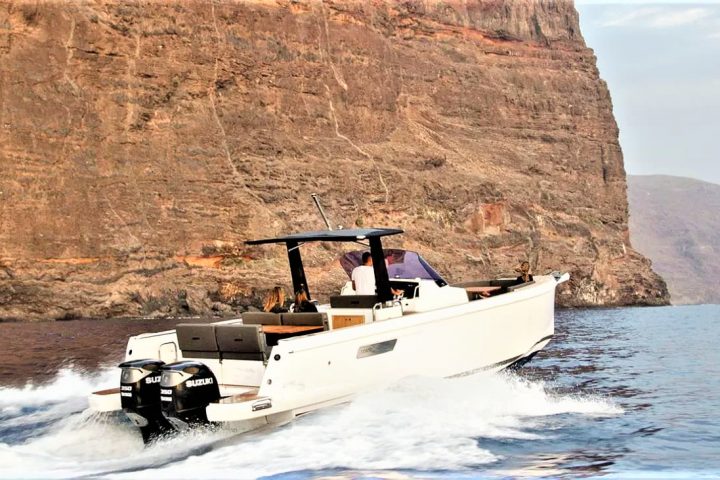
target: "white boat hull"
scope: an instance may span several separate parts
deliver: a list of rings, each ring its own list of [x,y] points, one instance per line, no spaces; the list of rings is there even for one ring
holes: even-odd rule
[[[438,310],[419,313],[320,334],[304,336],[281,341],[273,349],[255,401],[212,403],[206,408],[209,421],[235,421],[283,412],[301,413],[334,403],[345,401],[365,389],[414,375],[447,377],[470,374],[483,370],[498,371],[542,349],[554,334],[554,294],[557,280],[549,277],[536,277],[536,283],[511,293]],[[270,407],[252,411],[252,403],[260,401]],[[390,349],[382,353],[372,354],[374,349]]]
[[[554,303],[556,286],[569,278],[566,274],[558,279],[551,276],[538,276],[533,283],[513,291],[485,299],[420,311],[410,309],[395,318],[280,340],[271,350],[266,367],[262,362],[238,360],[199,360],[211,368],[221,386],[222,399],[206,406],[207,419],[214,422],[283,423],[298,415],[327,406],[347,401],[359,392],[409,376],[451,377],[472,374],[479,371],[497,371],[529,357],[544,347],[554,335]],[[126,359],[155,358],[168,362],[184,359],[174,331],[134,336],[128,344]],[[107,391],[92,395],[91,407],[99,411],[119,409],[120,400]],[[458,288],[442,287],[448,289],[448,296],[457,295]],[[327,309],[328,316],[332,316],[333,309]]]

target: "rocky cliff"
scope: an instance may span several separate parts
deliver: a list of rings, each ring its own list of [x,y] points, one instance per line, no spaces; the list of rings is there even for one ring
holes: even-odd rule
[[[665,284],[629,245],[625,173],[609,93],[580,34],[577,13],[570,1],[497,0],[398,2],[331,1],[23,2],[0,1],[0,318],[64,318],[98,316],[227,313],[244,308],[263,289],[289,281],[282,247],[244,247],[243,240],[299,230],[324,228],[308,194],[318,192],[334,222],[347,226],[399,226],[408,232],[387,245],[419,250],[452,281],[510,273],[521,259],[529,258],[535,272],[569,270],[574,277],[558,295],[561,305],[657,304],[668,301]],[[338,267],[336,246],[316,245],[304,251],[311,288],[322,300],[346,279]]]
[[[630,205],[630,222],[632,243],[641,252],[652,260],[653,266],[667,281],[674,304],[720,303],[720,286],[717,280],[717,273],[720,269],[720,221],[718,214],[720,210],[720,185],[688,178],[660,175],[628,177],[628,194]]]

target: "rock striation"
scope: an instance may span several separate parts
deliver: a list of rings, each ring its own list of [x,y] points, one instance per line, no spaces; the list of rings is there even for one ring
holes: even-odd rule
[[[25,319],[227,313],[248,307],[265,288],[289,283],[284,250],[278,247],[246,248],[244,240],[304,229],[323,229],[309,194],[317,191],[334,221],[346,226],[399,226],[408,232],[388,245],[419,250],[452,281],[512,273],[519,260],[529,258],[535,272],[569,270],[574,278],[557,294],[561,306],[666,304],[666,285],[629,243],[625,173],[609,93],[581,36],[577,14],[571,1],[494,0],[397,2],[391,1],[175,1],[10,2],[0,0],[0,317]],[[323,299],[346,279],[338,267],[336,246],[316,245],[304,252],[313,293]]]

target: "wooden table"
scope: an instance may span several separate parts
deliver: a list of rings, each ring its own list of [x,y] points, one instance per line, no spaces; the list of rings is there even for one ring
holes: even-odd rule
[[[493,293],[498,291],[503,288],[500,286],[476,286],[474,287],[466,287],[467,292],[475,295],[475,298],[484,297],[490,296]]]
[[[283,335],[315,332],[324,330],[324,326],[294,325],[262,325],[262,331],[267,334],[283,334]]]
[[[291,325],[263,325],[262,329],[266,336],[266,341],[268,346],[275,346],[279,340],[296,336],[324,331],[324,326]]]

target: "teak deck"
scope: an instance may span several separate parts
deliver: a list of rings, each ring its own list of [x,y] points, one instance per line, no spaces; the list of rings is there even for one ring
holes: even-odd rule
[[[325,327],[321,326],[295,325],[263,325],[261,330],[265,333],[276,334],[285,334],[306,333],[323,331]]]
[[[472,293],[482,294],[483,293],[490,293],[495,292],[502,289],[502,287],[500,286],[478,286],[474,287],[467,287],[465,288],[467,292]]]
[[[500,286],[476,286],[472,287],[465,287],[466,292],[471,295],[470,300],[476,300],[488,297],[495,293],[499,293],[503,288]]]
[[[110,395],[120,393],[120,391],[121,391],[119,387],[115,387],[117,388],[114,388],[93,392],[94,395]]]

